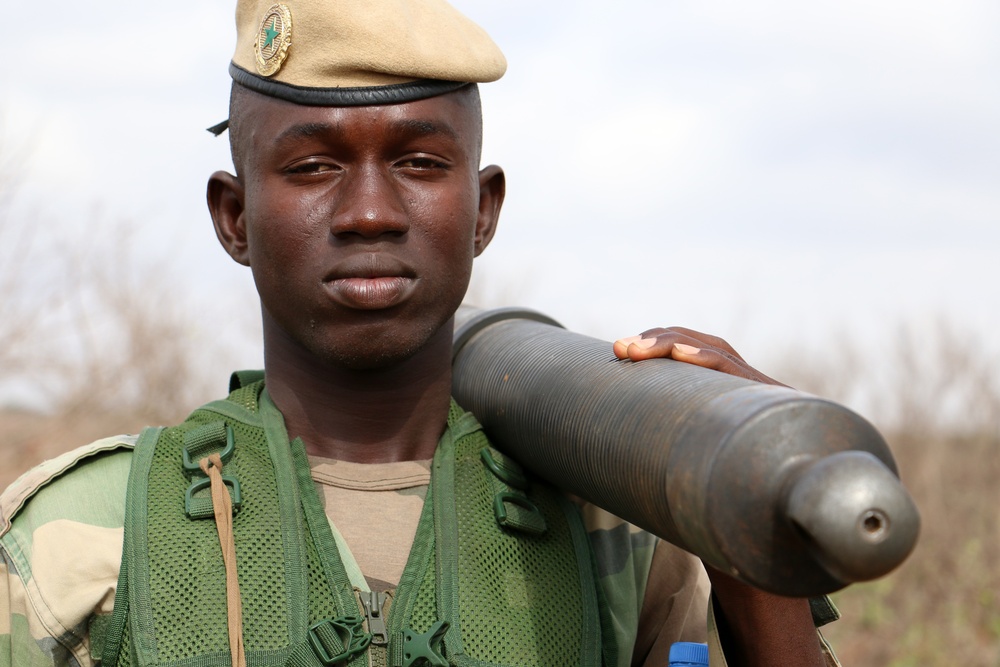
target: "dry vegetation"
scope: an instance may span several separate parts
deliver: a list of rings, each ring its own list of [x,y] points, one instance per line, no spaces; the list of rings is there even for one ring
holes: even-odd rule
[[[826,631],[846,666],[995,666],[1000,664],[1000,518],[1000,389],[994,371],[998,361],[958,326],[901,327],[895,341],[880,340],[877,349],[858,343],[843,343],[840,349],[789,354],[788,372],[774,372],[795,386],[864,408],[888,436],[906,482],[922,511],[924,531],[915,553],[898,571],[879,581],[853,587],[834,596],[845,617]],[[219,392],[220,345],[185,326],[197,306],[172,293],[169,266],[139,271],[128,239],[117,226],[105,237],[118,239],[110,245],[55,246],[33,231],[39,226],[13,225],[0,207],[0,385],[34,397],[48,408],[45,414],[9,406],[0,413],[0,488],[31,465],[101,435],[134,431],[144,424],[177,422],[193,406]],[[39,276],[73,277],[72,290]]]
[[[98,438],[119,433],[135,433],[144,425],[177,423],[195,406],[216,397],[226,386],[234,341],[212,336],[204,324],[206,308],[196,295],[174,289],[181,280],[176,267],[153,249],[140,247],[129,221],[110,222],[97,216],[71,227],[50,222],[40,212],[15,210],[11,203],[14,186],[0,163],[0,427],[0,487],[5,487],[31,465]],[[215,306],[214,321],[224,318],[223,307]]]
[[[0,321],[0,383],[7,397],[21,395],[36,409],[26,409],[20,401],[8,406],[0,422],[2,481],[9,482],[16,471],[59,452],[109,434],[133,432],[145,425],[171,423],[183,418],[191,408],[219,392],[211,390],[225,384],[225,375],[209,379],[218,366],[210,360],[226,356],[216,341],[199,337],[196,302],[170,293],[175,281],[162,263],[152,262],[137,252],[124,224],[113,224],[90,236],[91,241],[57,245],[35,235],[20,243],[19,251],[4,258],[5,275],[19,268],[19,274],[8,278]],[[0,220],[0,247],[6,246],[4,235],[15,230]]]

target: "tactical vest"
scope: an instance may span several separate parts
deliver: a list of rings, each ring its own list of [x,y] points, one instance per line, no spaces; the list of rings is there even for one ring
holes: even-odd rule
[[[476,419],[453,403],[432,466],[431,481],[413,545],[397,589],[386,594],[361,591],[351,585],[311,476],[302,441],[289,442],[282,417],[259,381],[234,390],[227,399],[202,406],[178,427],[145,430],[136,445],[128,486],[122,563],[113,613],[103,649],[102,666],[224,667],[231,664],[227,630],[225,573],[205,477],[197,467],[197,459],[215,450],[222,455],[224,480],[233,502],[233,523],[247,665],[411,667],[409,666],[615,665],[614,636],[599,587],[589,541],[576,507],[557,491],[527,477],[517,464],[489,445]]]

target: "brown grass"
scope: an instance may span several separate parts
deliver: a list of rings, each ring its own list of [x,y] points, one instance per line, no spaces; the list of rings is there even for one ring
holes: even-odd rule
[[[995,351],[971,334],[941,320],[925,326],[899,326],[894,340],[881,342],[876,349],[851,341],[813,356],[799,352],[781,377],[806,390],[843,401],[853,400],[867,406],[866,412],[881,427],[897,459],[902,478],[921,510],[922,533],[915,551],[899,569],[881,580],[853,586],[833,596],[845,617],[825,631],[845,665],[906,667],[931,666],[995,667],[1000,664],[1000,438],[1000,391],[994,371],[998,366]]]
[[[914,552],[902,568],[881,580],[852,587],[834,596],[845,617],[827,633],[845,664],[862,665],[922,666],[933,665],[994,666],[1000,663],[1000,538],[997,481],[1000,476],[1000,441],[994,436],[957,436],[902,433],[889,437],[901,465],[903,475],[922,512],[922,536]]]

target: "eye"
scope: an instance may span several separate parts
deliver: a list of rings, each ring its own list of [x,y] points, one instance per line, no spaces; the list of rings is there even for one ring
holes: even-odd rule
[[[336,164],[323,160],[315,158],[309,158],[294,162],[285,168],[285,172],[289,174],[302,174],[306,175],[313,174],[320,174],[334,171],[340,168]]]
[[[405,169],[424,170],[447,169],[449,165],[438,159],[428,156],[411,156],[397,162],[397,167]]]

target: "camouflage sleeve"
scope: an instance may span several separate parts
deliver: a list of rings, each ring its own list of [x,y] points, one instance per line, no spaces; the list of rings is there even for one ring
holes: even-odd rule
[[[117,437],[101,441],[46,462],[22,476],[0,496],[0,667],[93,666],[87,629],[95,615],[111,613],[121,556],[125,492],[134,438]]]
[[[654,648],[665,646],[667,652],[674,641],[706,641],[706,613],[709,591],[707,576],[699,560],[686,552],[590,504],[580,503],[585,525],[589,533],[596,558],[600,583],[608,606],[617,643],[619,667],[642,663],[650,656],[659,652]],[[666,664],[666,652],[662,659],[657,665]]]
[[[727,663],[714,619],[710,582],[700,559],[594,506],[578,500],[596,557],[600,581],[609,609],[618,646],[618,667],[634,666],[659,667],[667,664],[670,646],[677,641],[707,642],[713,667],[726,667]],[[838,616],[827,597],[813,601],[814,619],[818,626]],[[839,667],[839,662],[821,633],[820,641],[827,667]]]

